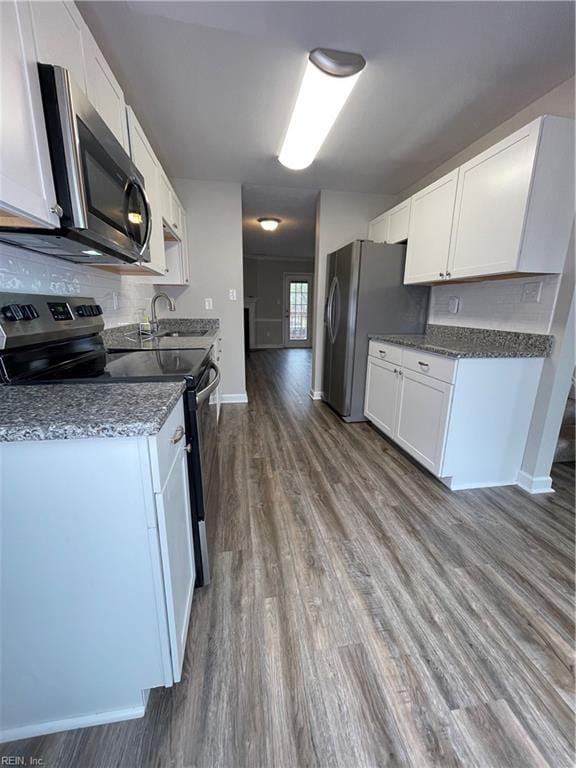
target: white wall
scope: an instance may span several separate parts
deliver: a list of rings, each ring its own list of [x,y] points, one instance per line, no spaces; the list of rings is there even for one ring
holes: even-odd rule
[[[223,396],[230,401],[246,399],[243,327],[243,282],[241,185],[237,183],[199,181],[186,179],[172,179],[172,183],[186,211],[190,254],[190,286],[182,287],[165,286],[166,292],[177,301],[177,316],[216,318],[220,320],[223,341],[222,388]],[[204,298],[213,298],[213,309],[207,311],[204,307]],[[236,302],[229,299],[229,289],[236,289]]]
[[[313,367],[311,392],[313,397],[318,397],[322,389],[324,330],[323,315],[326,292],[326,273],[327,255],[338,248],[354,240],[367,238],[369,221],[392,206],[395,200],[394,196],[342,192],[321,190],[317,211],[317,232],[314,289]]]
[[[0,291],[52,294],[93,297],[104,309],[103,319],[107,328],[137,321],[137,310],[149,308],[154,289],[151,278],[147,277],[119,275],[99,268],[76,264],[48,256],[27,251],[0,243]]]
[[[435,324],[486,328],[533,333],[549,333],[559,284],[559,275],[537,276],[530,277],[437,286],[432,289],[428,321]],[[527,284],[531,288],[533,284],[540,284],[540,302],[523,302],[523,293]],[[448,310],[450,297],[458,297],[460,301],[459,313],[451,314]]]
[[[291,259],[269,258],[244,255],[244,288],[245,298],[254,297],[258,299],[255,305],[255,337],[256,347],[283,347],[283,325],[284,277],[285,273],[314,274],[314,261],[309,259]]]
[[[520,301],[523,279],[466,283],[450,286],[436,286],[432,287],[429,321],[436,323],[546,333],[550,330],[559,280],[558,275],[543,278],[543,292],[540,304],[525,304]],[[467,161],[539,116],[547,114],[574,118],[575,102],[575,79],[571,78],[558,86],[479,139],[403,192],[395,201],[403,200]],[[457,294],[461,299],[461,312],[451,316],[447,311],[447,298]]]

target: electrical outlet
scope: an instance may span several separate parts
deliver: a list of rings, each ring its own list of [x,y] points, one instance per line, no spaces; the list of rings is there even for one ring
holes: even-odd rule
[[[117,292],[113,290],[112,295],[112,301],[114,311],[119,309],[119,296]]]
[[[450,296],[448,302],[448,312],[452,314],[458,313],[460,308],[460,298],[456,296]]]
[[[205,309],[208,310],[212,310],[213,308],[213,299],[211,298],[205,298],[204,301]]]
[[[539,303],[541,299],[542,289],[542,282],[540,281],[531,282],[525,283],[522,290],[521,299],[521,303]]]
[[[232,301],[236,301],[237,299],[237,293],[236,289],[232,288],[230,289],[229,290],[229,300]]]

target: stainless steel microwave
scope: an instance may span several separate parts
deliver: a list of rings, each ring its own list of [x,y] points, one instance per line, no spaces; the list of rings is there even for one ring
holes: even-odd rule
[[[78,86],[74,82],[65,68],[39,63],[40,85],[60,222],[57,229],[0,227],[0,240],[22,247],[75,262],[98,264],[132,264],[150,261],[149,246],[152,225],[150,209],[145,190],[145,181],[129,156]]]

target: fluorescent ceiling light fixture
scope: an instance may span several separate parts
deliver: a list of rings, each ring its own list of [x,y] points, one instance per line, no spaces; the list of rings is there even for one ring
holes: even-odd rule
[[[277,218],[271,218],[268,217],[264,218],[259,218],[258,222],[262,228],[267,231],[275,231],[281,222],[281,220]]]
[[[279,158],[283,165],[296,171],[308,167],[313,161],[351,92],[366,64],[362,55],[328,49],[316,48],[310,53],[303,79]]]

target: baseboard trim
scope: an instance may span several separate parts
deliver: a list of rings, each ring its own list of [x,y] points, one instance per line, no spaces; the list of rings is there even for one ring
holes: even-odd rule
[[[77,717],[27,725],[0,731],[0,743],[23,739],[65,731],[139,718],[143,717],[145,713],[147,697],[142,705],[120,710],[114,710]]]
[[[552,487],[552,480],[550,476],[534,477],[525,472],[520,470],[518,474],[517,484],[521,488],[532,495],[550,493],[554,493],[554,489]]]
[[[240,393],[236,394],[222,394],[221,399],[222,404],[247,403],[248,403],[248,398],[247,393]]]
[[[513,480],[497,481],[483,481],[479,482],[473,481],[453,481],[449,478],[439,478],[451,491],[469,490],[498,487],[512,486],[516,484]]]
[[[309,395],[312,400],[321,400],[323,396],[323,392],[321,391],[317,391],[312,389],[309,391]]]

